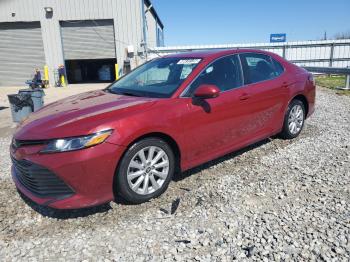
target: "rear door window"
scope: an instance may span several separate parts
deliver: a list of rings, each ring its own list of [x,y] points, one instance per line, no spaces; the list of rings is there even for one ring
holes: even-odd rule
[[[244,76],[244,80],[245,84],[255,83],[268,80],[274,78],[280,74],[277,72],[270,56],[262,54],[252,53],[246,53],[244,54],[240,54],[243,70]]]

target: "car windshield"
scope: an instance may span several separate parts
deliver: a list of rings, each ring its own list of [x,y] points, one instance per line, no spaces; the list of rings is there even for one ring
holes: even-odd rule
[[[112,93],[134,96],[166,98],[170,97],[177,89],[193,70],[200,62],[202,60],[198,58],[161,58],[149,62],[141,66],[111,85],[107,90]]]

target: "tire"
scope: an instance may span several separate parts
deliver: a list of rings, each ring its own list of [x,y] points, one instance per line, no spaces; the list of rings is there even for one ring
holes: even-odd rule
[[[158,138],[145,138],[133,144],[126,152],[122,158],[116,174],[115,187],[117,191],[116,193],[129,202],[135,204],[146,202],[161,195],[161,194],[165,192],[174,174],[175,166],[175,159],[174,154],[170,146],[164,141]],[[160,159],[157,160],[157,156],[161,156]]]
[[[295,138],[299,135],[303,128],[305,120],[305,107],[302,101],[298,100],[299,99],[296,99],[292,100],[288,107],[287,111],[285,115],[282,132],[280,134],[281,137],[285,139],[291,139]],[[294,122],[294,124],[291,123]]]

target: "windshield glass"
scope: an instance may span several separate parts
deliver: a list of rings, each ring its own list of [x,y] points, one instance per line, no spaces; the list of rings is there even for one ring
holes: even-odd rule
[[[145,64],[136,69],[113,84],[108,89],[108,91],[114,93],[135,96],[166,98],[171,96],[188,76],[199,63],[202,59],[192,58],[161,58]]]

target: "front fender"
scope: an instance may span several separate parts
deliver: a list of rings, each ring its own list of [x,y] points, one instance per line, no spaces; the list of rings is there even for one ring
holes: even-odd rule
[[[187,105],[183,99],[170,99],[173,101],[165,101],[152,108],[152,110],[142,111],[130,115],[122,119],[118,120],[117,127],[112,136],[108,140],[108,142],[118,145],[128,147],[136,140],[141,137],[154,133],[160,133],[170,137],[176,142],[180,150],[183,148],[183,136],[184,132],[182,122],[182,115],[187,111]]]

